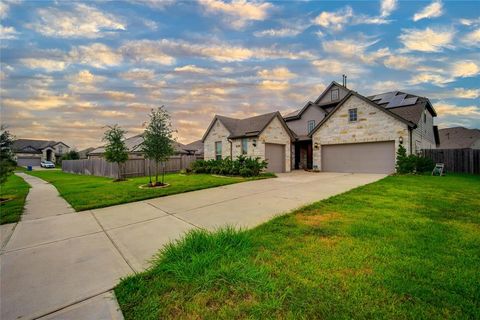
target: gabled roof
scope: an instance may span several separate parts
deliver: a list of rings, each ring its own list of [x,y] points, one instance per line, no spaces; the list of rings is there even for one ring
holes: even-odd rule
[[[403,122],[412,128],[416,127],[416,123],[414,123],[381,106],[373,102],[369,99],[361,95],[354,91],[350,91],[338,104],[331,112],[327,114],[323,120],[311,131],[309,135],[310,137],[338,110],[350,97],[354,96],[366,102],[376,108],[380,110],[402,122]]]
[[[294,135],[285,123],[279,111],[265,114],[243,119],[238,119],[217,115],[214,118],[210,124],[207,130],[202,138],[202,143],[210,131],[212,127],[217,120],[221,122],[226,128],[230,134],[228,138],[232,138],[253,137],[260,135],[263,131],[270,123],[274,118],[278,118],[291,137],[294,138]]]
[[[467,148],[471,148],[474,143],[480,140],[480,129],[470,129],[462,127],[454,127],[450,128],[439,129],[439,133],[440,143],[438,147],[440,149],[446,149]]]
[[[188,151],[193,151],[197,154],[203,154],[204,150],[204,145],[202,141],[203,140],[197,140],[185,145],[184,144],[184,149]]]
[[[52,147],[60,143],[62,143],[68,147],[69,146],[62,142],[53,141],[49,140],[23,139],[18,139],[13,142],[12,147],[13,152],[19,152],[23,149],[24,151],[28,147],[35,150],[40,151],[48,147]]]
[[[314,102],[314,104],[318,104],[320,100],[324,97],[333,86],[337,86],[345,89],[349,91],[351,91],[350,90],[342,85],[341,85],[335,81],[332,81],[322,93]]]
[[[142,149],[141,146],[144,140],[143,135],[144,134],[139,134],[126,139],[124,141],[129,153],[142,153]],[[178,142],[172,140],[172,144],[174,148],[175,153],[179,154],[180,153],[187,153],[185,149],[184,150],[184,145]],[[88,153],[89,155],[102,154],[106,151],[105,150],[104,145],[93,150]]]

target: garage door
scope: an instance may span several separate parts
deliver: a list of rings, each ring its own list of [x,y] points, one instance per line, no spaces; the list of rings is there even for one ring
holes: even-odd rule
[[[393,173],[395,170],[395,150],[394,141],[387,141],[383,142],[347,144],[329,145],[322,145],[322,171],[339,172],[368,173]]]
[[[279,144],[269,144],[268,142],[265,146],[265,158],[268,163],[267,172],[285,172],[285,145]]]
[[[17,160],[17,165],[20,166],[40,166],[41,159],[39,158],[23,157],[19,157]]]

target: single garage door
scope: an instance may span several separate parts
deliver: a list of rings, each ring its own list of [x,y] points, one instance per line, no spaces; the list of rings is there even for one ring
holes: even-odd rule
[[[363,143],[350,144],[322,145],[322,171],[339,172],[368,173],[393,173],[395,170],[395,148],[394,141],[387,141],[383,142]]]
[[[268,163],[267,172],[273,172],[278,173],[285,172],[285,145],[279,144],[275,144],[265,143],[265,158]]]
[[[40,166],[41,159],[40,158],[28,157],[19,157],[17,160],[17,165],[20,166]]]

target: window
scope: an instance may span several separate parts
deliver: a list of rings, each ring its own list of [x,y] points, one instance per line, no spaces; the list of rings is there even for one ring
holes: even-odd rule
[[[339,89],[333,89],[331,92],[331,100],[338,100],[339,98]]]
[[[309,120],[307,124],[307,127],[308,133],[311,133],[313,130],[315,126],[315,120]]]
[[[219,142],[215,142],[215,156],[216,160],[221,160],[222,158],[222,143],[220,140]]]
[[[357,110],[355,107],[354,109],[350,109],[348,110],[349,120],[350,122],[354,122],[357,121]]]
[[[242,141],[242,147],[241,151],[242,155],[246,155],[248,150],[248,138],[243,138]]]
[[[426,117],[427,119],[426,114],[427,113],[424,113],[423,118],[423,122],[426,123]]]

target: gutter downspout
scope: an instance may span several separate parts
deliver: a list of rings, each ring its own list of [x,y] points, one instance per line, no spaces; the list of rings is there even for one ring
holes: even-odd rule
[[[412,133],[413,129],[409,127],[408,126],[409,134],[409,146],[410,144],[409,148],[410,148],[409,152],[411,153],[409,153],[411,156],[412,152]]]

